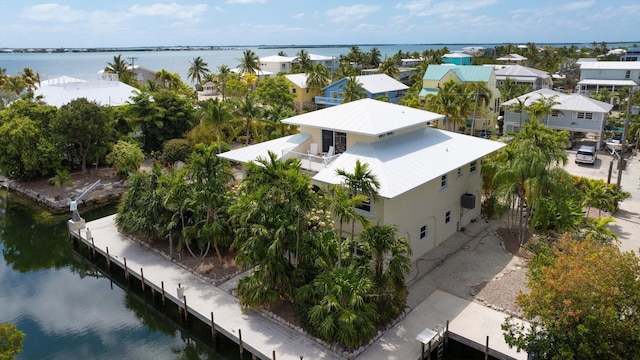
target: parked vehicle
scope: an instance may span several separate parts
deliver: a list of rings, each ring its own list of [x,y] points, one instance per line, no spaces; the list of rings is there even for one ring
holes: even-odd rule
[[[575,163],[594,164],[597,158],[597,154],[596,151],[595,146],[591,146],[583,145],[578,150],[576,154]]]

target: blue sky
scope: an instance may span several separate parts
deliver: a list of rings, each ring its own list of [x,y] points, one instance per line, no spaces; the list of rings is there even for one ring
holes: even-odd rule
[[[640,0],[594,0],[572,1],[554,0],[411,0],[401,1],[379,0],[344,1],[276,0],[229,0],[223,1],[189,0],[185,1],[139,0],[0,0],[0,47],[106,47],[200,45],[263,45],[370,44],[527,43],[577,43],[635,41],[640,39]]]

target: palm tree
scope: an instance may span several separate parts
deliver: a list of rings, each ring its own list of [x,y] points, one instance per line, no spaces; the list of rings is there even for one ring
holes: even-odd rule
[[[260,63],[259,56],[251,50],[243,50],[243,57],[239,59],[240,63],[238,66],[241,74],[251,74],[255,75],[260,69]]]
[[[26,66],[21,74],[22,79],[23,78],[28,90],[35,90],[40,84],[40,75],[39,73],[35,73],[33,69]]]
[[[493,96],[492,92],[484,82],[477,82],[469,84],[470,89],[474,92],[474,97],[475,97],[473,113],[472,118],[471,132],[469,133],[474,136],[476,115],[478,112],[478,101],[481,100],[482,109],[488,107]],[[481,113],[485,113],[482,110]]]
[[[191,240],[187,235],[186,229],[187,225],[186,213],[189,200],[193,195],[193,188],[186,180],[186,171],[182,170],[167,173],[160,179],[163,186],[163,204],[166,209],[173,212],[172,222],[180,225],[181,235],[178,246],[185,245],[191,256],[196,257],[190,246]]]
[[[301,49],[296,55],[295,61],[292,67],[293,72],[298,73],[305,73],[310,72],[313,68],[313,64],[310,57],[309,53],[305,50]]]
[[[19,95],[27,89],[28,85],[21,76],[8,76],[4,82],[3,89],[11,93],[15,93],[15,95]]]
[[[511,104],[506,107],[506,110],[520,114],[519,115],[519,126],[518,131],[521,131],[522,129],[523,113],[528,109],[527,100],[530,98],[527,96],[523,98],[518,97],[514,99],[517,101]]]
[[[212,99],[209,99],[200,103],[200,107],[198,111],[198,117],[200,118],[201,124],[211,125],[213,128],[213,132],[216,139],[217,149],[218,153],[220,153],[222,148],[222,137],[225,133],[234,134],[233,118],[232,114],[227,105],[224,101],[220,101],[217,97]]]
[[[457,111],[458,113],[458,105],[457,101],[459,88],[455,81],[451,80],[446,82],[438,88],[437,94],[433,95],[428,95],[426,101],[426,110],[427,110],[445,115],[445,118],[447,130],[451,130],[452,123],[455,130]]]
[[[379,71],[391,77],[396,78],[399,76],[400,72],[398,64],[394,58],[389,58],[386,60],[381,64],[380,63]]]
[[[531,116],[539,121],[544,118],[546,123],[548,123],[549,117],[552,114],[556,111],[562,114],[562,112],[553,109],[553,106],[560,104],[556,99],[557,97],[556,95],[549,97],[541,96],[534,102],[527,107],[527,109]]]
[[[216,156],[216,151],[219,151],[219,146],[212,145],[206,146],[199,144],[189,159],[187,170],[188,176],[196,187],[192,205],[195,210],[196,223],[200,233],[200,239],[205,239],[207,250],[211,242],[221,263],[222,257],[220,247],[221,243],[228,243],[223,240],[230,240],[232,232],[226,215],[229,199],[228,195],[229,185],[233,179],[233,175],[226,161]],[[206,245],[201,242],[201,246]]]
[[[604,244],[612,243],[617,240],[618,236],[608,225],[615,222],[615,219],[613,217],[607,216],[608,217],[598,218],[599,219],[589,218],[587,220],[587,227],[584,236],[585,240],[594,241]]]
[[[320,90],[329,85],[330,77],[329,71],[328,71],[327,67],[322,64],[316,64],[311,70],[308,74],[306,82],[308,88]]]
[[[376,47],[372,47],[369,52],[367,57],[368,63],[367,65],[372,68],[377,68],[380,64],[382,62],[381,58],[381,54],[380,50]]]
[[[123,80],[124,75],[129,72],[129,65],[126,61],[121,55],[113,56],[113,62],[108,62],[106,67],[104,68],[104,72],[113,74],[117,74],[119,80]]]
[[[261,104],[256,103],[252,96],[245,96],[245,98],[237,103],[235,113],[245,121],[245,145],[249,145],[249,143],[252,138],[258,143],[262,138],[263,131],[262,122],[262,109]]]
[[[164,89],[175,90],[180,87],[181,83],[180,77],[179,73],[172,73],[164,68],[154,74],[156,79],[160,79],[162,81]]]
[[[231,73],[232,73],[230,68],[226,65],[220,65],[218,68],[218,76],[219,80],[222,84],[222,100],[224,101],[226,98],[226,83],[227,79]]]
[[[340,88],[343,92],[343,98],[342,103],[346,103],[357,100],[362,99],[367,97],[367,93],[360,82],[358,82],[357,76],[352,76],[347,78],[345,84],[340,86]]]
[[[351,195],[345,187],[339,185],[335,185],[331,187],[332,200],[331,198],[331,205],[332,213],[338,221],[339,225],[338,236],[339,241],[338,254],[338,267],[341,267],[342,260],[343,224],[354,221],[358,221],[365,227],[369,224],[369,220],[362,214],[357,211],[357,206],[368,200],[366,199],[368,198],[361,194]]]
[[[374,202],[377,198],[378,191],[380,184],[375,174],[369,169],[369,165],[366,163],[361,163],[359,159],[357,159],[352,174],[342,169],[337,169],[336,174],[343,177],[343,185],[347,187],[351,196],[355,196],[359,194],[364,195],[370,203],[369,206],[372,207]],[[355,237],[355,219],[352,219],[351,237]]]
[[[211,71],[207,68],[208,64],[199,56],[198,56],[191,61],[189,66],[187,75],[193,84],[193,82],[197,81],[197,84],[202,84],[202,77]]]

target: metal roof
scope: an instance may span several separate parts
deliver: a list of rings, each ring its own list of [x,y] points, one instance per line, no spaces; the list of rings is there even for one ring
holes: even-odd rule
[[[281,159],[283,151],[292,149],[302,144],[310,138],[309,134],[300,133],[276,139],[255,144],[218,154],[219,157],[238,162],[247,163],[251,161],[254,161],[259,157],[267,158],[268,151],[274,152]]]
[[[527,60],[527,58],[518,54],[509,54],[502,57],[496,59],[496,60],[501,61],[522,61]]]
[[[465,165],[507,145],[499,142],[441,130],[429,127],[396,136],[387,137],[372,143],[356,143],[313,177],[317,181],[334,184],[342,183],[343,179],[335,173],[338,168],[349,172],[353,170],[357,160],[367,164],[380,183],[379,196],[386,198],[393,198]]]
[[[405,90],[409,88],[408,86],[385,74],[375,74],[371,75],[362,75],[356,77],[357,81],[361,84],[364,89],[372,94],[378,94],[387,92],[392,91]]]
[[[538,99],[543,97],[548,98],[554,97],[555,102],[556,100],[560,104],[553,105],[551,109],[562,111],[579,111],[599,113],[608,113],[613,107],[613,105],[603,102],[578,94],[566,94],[549,89],[544,88],[521,96],[517,98],[524,102],[526,106],[533,104]],[[508,106],[517,103],[517,99],[512,99],[501,104],[501,106]]]
[[[640,61],[596,61],[594,62],[583,62],[579,65],[581,70],[590,69],[603,69],[626,70],[640,70]]]
[[[460,66],[452,64],[444,64],[440,65],[429,65],[423,77],[423,80],[440,80],[450,71],[454,73],[462,82],[479,82],[477,81],[487,82],[490,80],[492,72],[495,72],[492,66],[471,65],[462,65]]]
[[[599,79],[585,79],[578,82],[579,85],[604,85],[627,86],[637,86],[638,84],[631,80],[621,80]]]
[[[341,132],[371,136],[377,136],[422,124],[426,124],[432,121],[444,118],[444,116],[436,113],[367,98],[295,116],[281,121],[282,123],[337,131]]]
[[[117,81],[96,81],[94,82],[67,82],[50,84],[39,88],[34,91],[34,97],[42,96],[44,102],[52,106],[60,107],[67,104],[75,99],[84,98],[103,106],[119,106],[127,103],[130,98],[135,95],[139,90],[127,84]]]
[[[284,75],[288,80],[297,86],[301,88],[306,88],[307,86],[306,82],[308,77],[308,74],[304,73],[300,73],[296,74],[288,74]]]
[[[512,78],[517,77],[521,78],[525,77],[544,78],[548,78],[549,76],[548,72],[543,71],[528,67],[519,65],[507,65],[502,68],[495,71],[496,77],[505,77]]]

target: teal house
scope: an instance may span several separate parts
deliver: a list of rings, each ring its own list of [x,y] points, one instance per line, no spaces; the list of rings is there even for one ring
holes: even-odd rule
[[[442,60],[445,64],[466,65],[471,65],[472,63],[473,56],[463,53],[459,52],[456,52],[452,53],[446,54],[442,56]]]

